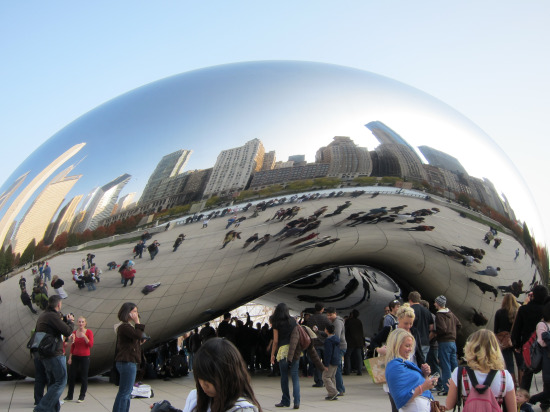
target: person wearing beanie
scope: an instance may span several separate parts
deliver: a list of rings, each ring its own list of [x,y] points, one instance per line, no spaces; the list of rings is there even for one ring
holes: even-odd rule
[[[446,307],[447,301],[446,296],[440,295],[434,301],[437,311],[435,319],[435,336],[438,343],[438,351],[439,365],[441,369],[441,382],[444,389],[437,393],[442,396],[446,396],[448,391],[448,382],[451,376],[451,372],[458,366],[457,359],[456,339],[458,332],[462,325],[456,316]]]

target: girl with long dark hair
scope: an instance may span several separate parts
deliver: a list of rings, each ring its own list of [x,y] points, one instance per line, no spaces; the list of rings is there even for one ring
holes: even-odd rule
[[[286,304],[280,302],[276,307],[271,319],[273,327],[273,340],[271,352],[271,363],[274,364],[276,359],[279,363],[281,383],[282,396],[282,401],[274,406],[278,407],[290,407],[290,397],[288,380],[289,364],[287,358],[291,333],[298,323],[289,315],[289,310]],[[300,404],[299,365],[299,359],[297,360],[292,360],[290,364],[290,370],[293,386],[294,409],[298,409]]]
[[[211,338],[205,342],[195,354],[193,364],[193,373],[196,385],[196,389],[190,392],[183,412],[229,412],[238,410],[240,412],[262,412],[260,405],[254,394],[246,365],[237,348],[228,340],[221,338]]]
[[[118,313],[119,323],[115,325],[115,331],[117,335],[117,345],[115,357],[116,367],[120,376],[119,389],[115,399],[112,412],[128,412],[130,408],[130,404],[132,389],[134,385],[137,371],[137,366],[141,361],[141,344],[145,325],[140,323],[137,305],[130,302],[125,302],[121,307]]]

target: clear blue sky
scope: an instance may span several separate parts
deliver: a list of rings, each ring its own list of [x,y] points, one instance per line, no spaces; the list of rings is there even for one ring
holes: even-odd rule
[[[549,148],[546,120],[550,111],[550,54],[547,49],[550,42],[550,3],[545,1],[466,1],[454,3],[435,1],[414,2],[406,1],[377,2],[361,1],[288,1],[266,2],[213,0],[209,2],[175,1],[152,2],[118,1],[75,2],[5,1],[0,4],[0,42],[2,54],[0,69],[0,135],[2,142],[0,182],[4,181],[19,164],[47,138],[79,116],[100,104],[136,87],[177,73],[213,65],[252,60],[299,60],[331,63],[363,69],[395,79],[433,95],[465,115],[487,132],[509,156],[528,183],[540,210],[550,201],[546,180]],[[550,218],[543,216],[546,232],[550,235]],[[534,228],[538,237],[543,238],[540,229]]]

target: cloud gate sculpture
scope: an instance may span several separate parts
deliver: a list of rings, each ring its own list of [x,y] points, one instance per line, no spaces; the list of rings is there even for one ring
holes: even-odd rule
[[[30,261],[28,254],[43,250],[54,274],[65,281],[63,312],[86,317],[95,337],[90,374],[101,373],[110,367],[116,342],[113,327],[119,307],[124,300],[136,302],[150,339],[145,345],[150,349],[253,299],[273,304],[284,300],[297,313],[319,301],[346,314],[358,308],[369,336],[375,332],[386,302],[417,289],[431,304],[437,295],[446,294],[449,306],[464,323],[463,338],[491,320],[505,293],[514,293],[522,300],[524,290],[542,279],[531,257],[502,221],[514,221],[513,199],[531,199],[516,174],[495,145],[478,127],[449,107],[422,92],[392,80],[360,70],[324,64],[299,62],[250,62],[206,68],[163,79],[124,94],[83,115],[50,138],[13,173],[0,190],[0,237],[4,253]],[[33,276],[28,262],[25,269],[1,283],[0,328],[5,339],[0,345],[0,362],[25,375],[33,375],[33,364],[25,347],[37,318],[20,300],[19,274],[24,275],[31,295]],[[134,284],[123,288],[118,270],[108,270],[107,263],[134,259],[133,247],[146,228],[160,244],[159,254],[152,261],[147,250],[134,260],[137,272]],[[78,289],[71,272],[89,252],[95,255],[95,262],[103,272],[95,290]],[[187,237],[175,251],[173,243],[181,232]],[[161,283],[148,294],[141,293],[145,285]],[[487,266],[501,268],[495,274]]]

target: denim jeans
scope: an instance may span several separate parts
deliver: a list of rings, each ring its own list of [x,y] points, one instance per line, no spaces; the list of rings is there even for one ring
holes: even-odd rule
[[[159,250],[157,249],[151,252],[150,253],[151,260],[154,260],[155,256],[158,254]]]
[[[457,361],[457,351],[455,342],[439,342],[438,354],[441,371],[441,382],[446,393],[448,390],[448,381],[451,376],[451,372],[458,366]]]
[[[289,371],[289,365],[286,358],[279,360],[279,365],[281,376],[281,389],[283,394],[281,402],[286,406],[290,406],[290,398],[288,377]],[[299,371],[299,360],[296,360],[290,363],[290,372],[293,386],[293,390],[294,404],[299,406],[300,402],[300,398]]]
[[[341,355],[338,363],[336,372],[335,376],[336,388],[339,393],[345,393],[345,387],[343,382],[342,369],[342,358],[345,354],[346,353],[346,349],[340,349],[340,353]]]
[[[431,374],[439,373],[440,377],[437,383],[436,387],[439,391],[443,389],[441,374],[441,370],[439,364],[438,355],[439,351],[438,350],[438,346],[430,346],[430,349],[426,361],[430,367],[431,371]]]
[[[119,389],[114,402],[112,412],[129,412],[130,406],[131,395],[134,384],[137,371],[137,364],[132,362],[116,362],[116,366],[119,373],[120,374]]]
[[[47,392],[42,398],[34,410],[37,412],[50,412],[54,411],[59,412],[60,408],[59,400],[65,388],[67,381],[66,359],[65,356],[55,356],[55,357],[40,359],[46,373],[48,387]]]
[[[34,395],[34,404],[37,405],[40,401],[44,395],[44,391],[47,383],[47,378],[46,371],[39,357],[38,353],[34,353],[33,357],[35,369]]]

